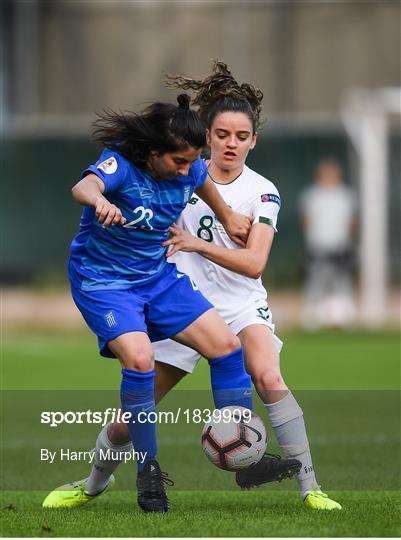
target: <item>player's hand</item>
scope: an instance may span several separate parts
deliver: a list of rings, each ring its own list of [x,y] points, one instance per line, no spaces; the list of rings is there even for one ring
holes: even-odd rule
[[[119,224],[124,225],[127,220],[122,215],[121,210],[117,206],[113,204],[108,201],[103,197],[99,197],[96,201],[95,208],[95,212],[99,222],[104,228],[108,228],[110,225],[114,226]]]
[[[166,257],[170,257],[179,251],[192,252],[196,252],[199,246],[200,239],[194,236],[180,228],[174,224],[169,228],[170,238],[162,244],[165,247],[173,246],[166,252]]]
[[[253,217],[244,215],[233,211],[230,215],[229,218],[223,225],[227,233],[231,240],[237,244],[242,247],[246,247],[246,243],[252,226]]]

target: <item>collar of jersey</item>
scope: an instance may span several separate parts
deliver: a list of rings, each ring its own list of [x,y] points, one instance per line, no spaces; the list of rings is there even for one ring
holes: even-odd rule
[[[212,181],[214,183],[218,185],[225,186],[233,184],[235,181],[239,179],[245,170],[246,166],[244,163],[244,166],[240,173],[231,181],[227,183],[217,182],[219,181],[214,180],[214,178],[210,175],[209,170],[209,166],[208,169],[208,175]],[[210,163],[209,164],[210,166]]]

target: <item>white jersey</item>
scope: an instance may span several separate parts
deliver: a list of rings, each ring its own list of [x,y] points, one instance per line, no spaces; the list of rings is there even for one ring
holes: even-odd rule
[[[217,309],[225,321],[229,324],[243,313],[251,308],[264,310],[267,303],[267,294],[261,279],[249,278],[224,268],[195,253],[178,252],[173,258],[179,269],[189,275],[204,295]],[[279,193],[273,183],[245,166],[240,176],[229,184],[214,184],[225,201],[233,210],[242,214],[253,216],[255,223],[265,223],[271,225],[276,232],[277,217],[280,207],[280,198]],[[180,218],[178,225],[192,234],[219,246],[231,249],[240,248],[228,236],[222,225],[211,210],[195,193]]]

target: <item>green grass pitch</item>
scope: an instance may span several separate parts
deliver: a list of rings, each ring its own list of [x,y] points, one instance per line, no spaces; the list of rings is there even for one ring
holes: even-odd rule
[[[64,462],[56,465],[39,465],[36,453],[40,445],[71,445],[91,449],[99,426],[91,426],[79,433],[62,428],[52,429],[38,424],[37,409],[47,406],[49,410],[82,410],[111,397],[119,386],[120,373],[116,363],[97,357],[95,338],[89,333],[14,331],[3,337],[3,382],[2,473],[2,535],[18,537],[125,537],[232,537],[376,536],[387,537],[400,535],[400,409],[399,405],[400,365],[400,335],[394,331],[303,334],[296,332],[283,336],[282,370],[288,384],[295,392],[304,409],[318,479],[329,493],[343,504],[343,512],[322,513],[312,512],[302,506],[294,481],[272,484],[247,492],[236,490],[230,474],[219,470],[206,462],[199,445],[200,425],[160,427],[160,461],[176,482],[176,486],[168,491],[173,507],[167,515],[145,515],[138,509],[134,490],[135,468],[131,462],[120,467],[115,488],[112,492],[81,509],[66,511],[41,509],[41,502],[49,489],[62,483],[84,477],[89,468],[88,464]],[[190,404],[193,396],[211,406],[207,365],[203,362],[192,376],[186,377],[166,401],[167,408],[172,404]],[[279,450],[270,432],[269,451]]]

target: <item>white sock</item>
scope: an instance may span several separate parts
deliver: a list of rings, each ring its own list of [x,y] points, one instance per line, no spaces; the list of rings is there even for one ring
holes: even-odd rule
[[[114,471],[122,461],[124,452],[131,452],[133,447],[131,442],[121,445],[116,445],[110,441],[107,432],[109,424],[107,424],[99,434],[96,441],[95,458],[91,472],[86,482],[86,492],[90,495],[94,495],[104,490],[110,481],[110,477]]]
[[[278,402],[270,404],[265,404],[276,437],[285,457],[298,459],[302,463],[302,467],[296,478],[303,498],[312,490],[318,488],[313,466],[302,410],[290,390],[287,395]]]

